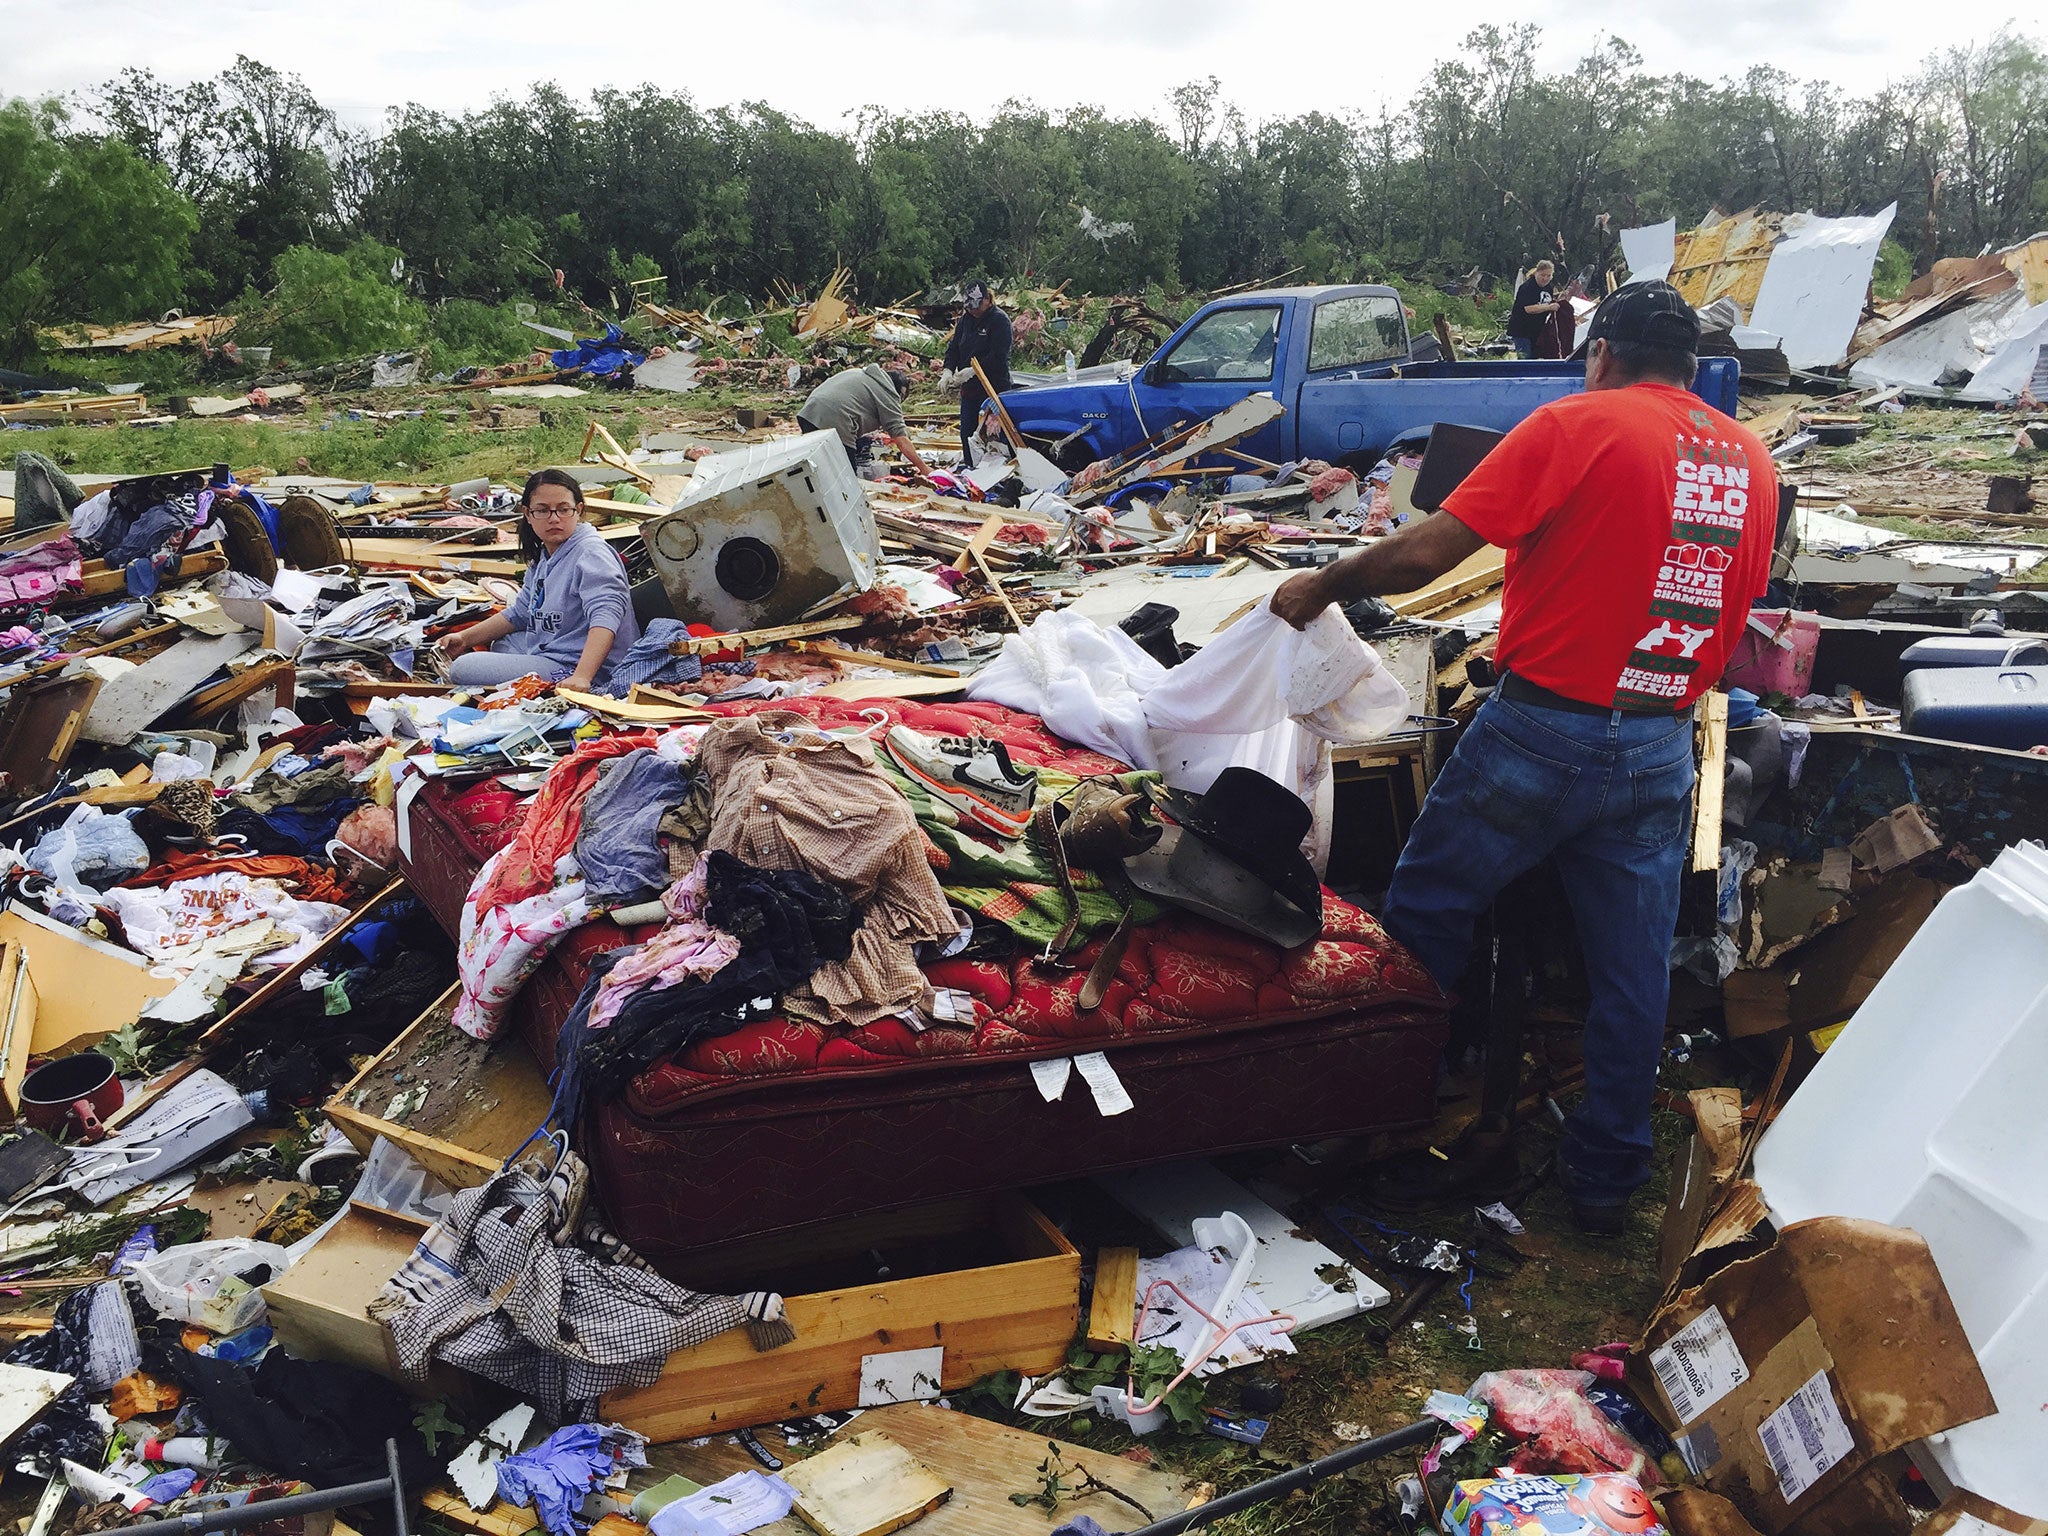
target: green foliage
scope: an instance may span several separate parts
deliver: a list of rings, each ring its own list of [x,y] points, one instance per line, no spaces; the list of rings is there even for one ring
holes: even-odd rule
[[[1888,301],[1896,299],[1910,283],[1914,274],[1911,254],[1895,240],[1887,238],[1882,242],[1872,276],[1872,289],[1876,299]]]
[[[1099,1385],[1125,1386],[1127,1374],[1137,1402],[1149,1402],[1183,1369],[1177,1353],[1158,1345],[1138,1347],[1129,1355],[1128,1372],[1123,1352],[1093,1353],[1078,1345],[1070,1351],[1063,1375],[1073,1389],[1086,1395]],[[1199,1378],[1192,1376],[1169,1392],[1162,1405],[1181,1434],[1201,1433],[1205,1427],[1204,1388]]]
[[[197,216],[190,202],[171,187],[163,174],[119,140],[70,133],[64,110],[55,103],[0,103],[0,356],[25,360],[37,351],[32,327],[62,321],[119,321],[155,317],[181,298]]]
[[[1086,107],[1057,111],[1008,100],[983,123],[952,113],[867,109],[848,133],[825,130],[759,102],[705,110],[683,93],[536,84],[466,114],[404,106],[377,131],[345,130],[298,78],[245,57],[181,87],[131,69],[88,99],[103,136],[72,133],[58,108],[13,106],[0,130],[0,166],[30,165],[29,177],[0,174],[0,320],[17,355],[25,320],[210,308],[367,248],[404,252],[406,295],[489,305],[570,297],[623,314],[635,275],[664,275],[670,302],[696,307],[721,293],[777,305],[784,284],[811,291],[844,264],[863,304],[890,304],[975,271],[1085,292],[1206,291],[1288,274],[1312,283],[1403,277],[1422,286],[1475,272],[1494,289],[1541,253],[1596,289],[1618,262],[1618,231],[1671,216],[1687,227],[1715,207],[1854,213],[1899,203],[1879,291],[1937,258],[2021,239],[2048,222],[2048,53],[2015,31],[1931,57],[1916,76],[1861,98],[1763,66],[1720,81],[1651,73],[1628,44],[1608,38],[1579,61],[1545,71],[1535,25],[1481,26],[1421,75],[1408,100],[1367,114],[1312,112],[1250,124],[1210,78],[1171,90],[1162,121]],[[297,323],[306,356],[357,349],[361,306]],[[448,358],[483,358],[499,329],[475,315],[449,318]],[[403,299],[387,294],[370,327],[389,336],[419,325]],[[349,266],[342,288],[359,296],[370,274]],[[46,194],[58,166],[70,166],[64,199]]]
[[[487,304],[472,299],[450,298],[431,306],[427,317],[425,342],[429,364],[435,371],[451,371],[468,366],[489,366],[522,357],[540,346],[553,345],[546,337],[522,324],[518,308],[513,303]]]
[[[412,344],[425,323],[424,306],[404,290],[396,274],[402,259],[395,249],[364,238],[337,254],[306,246],[292,246],[276,259],[276,285],[266,302],[244,318],[251,335],[266,335],[287,359],[303,364],[345,359]]]

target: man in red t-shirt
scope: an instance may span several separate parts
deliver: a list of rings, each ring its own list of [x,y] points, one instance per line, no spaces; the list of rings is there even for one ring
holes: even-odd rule
[[[1619,1233],[1629,1196],[1650,1174],[1650,1111],[1668,1003],[1669,967],[1693,787],[1691,704],[1717,681],[1768,575],[1778,499],[1770,455],[1756,435],[1691,394],[1699,320],[1673,287],[1649,282],[1622,289],[1604,302],[1590,326],[1586,392],[1539,408],[1497,446],[1436,514],[1331,567],[1291,578],[1274,593],[1273,610],[1299,627],[1330,603],[1420,588],[1491,542],[1508,551],[1496,665],[1503,678],[1436,779],[1402,854],[1388,894],[1384,922],[1448,990],[1465,970],[1475,920],[1509,881],[1553,856],[1574,911],[1592,993],[1585,1034],[1586,1094],[1568,1119],[1559,1172],[1582,1228]]]

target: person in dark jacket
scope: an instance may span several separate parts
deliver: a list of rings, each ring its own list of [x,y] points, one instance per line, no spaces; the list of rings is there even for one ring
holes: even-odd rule
[[[991,386],[999,394],[1011,388],[1010,361],[1013,339],[1011,320],[995,306],[993,294],[985,281],[975,278],[963,290],[964,309],[944,354],[942,384],[949,389],[957,386],[961,393],[960,431],[963,453],[972,459],[969,442],[988,394],[972,371],[971,363],[978,361]]]
[[[1566,304],[1561,285],[1556,282],[1554,264],[1545,259],[1532,267],[1514,295],[1505,331],[1519,357],[1529,359],[1537,355],[1537,342],[1552,326],[1555,313]]]

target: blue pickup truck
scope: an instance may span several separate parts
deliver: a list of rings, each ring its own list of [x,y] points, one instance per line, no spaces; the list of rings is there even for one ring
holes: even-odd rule
[[[1265,460],[1321,459],[1362,469],[1370,466],[1388,446],[1445,421],[1506,431],[1542,404],[1584,389],[1583,362],[1413,362],[1403,303],[1394,288],[1383,286],[1327,286],[1260,290],[1213,301],[1189,319],[1144,364],[1115,363],[1013,388],[1002,397],[1019,430],[1071,473],[1094,460],[1123,454],[1177,426],[1207,419],[1252,394],[1271,394],[1286,411],[1236,446]],[[1704,358],[1694,389],[1709,405],[1734,414],[1738,368],[1732,358]]]

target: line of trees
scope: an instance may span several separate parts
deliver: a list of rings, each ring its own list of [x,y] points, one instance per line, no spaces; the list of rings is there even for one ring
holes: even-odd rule
[[[348,129],[295,76],[243,57],[211,78],[175,86],[134,68],[72,102],[0,106],[0,347],[22,352],[29,324],[231,307],[275,288],[298,250],[348,258],[353,276],[372,281],[388,257],[398,304],[545,298],[558,284],[594,305],[623,307],[632,277],[666,274],[672,301],[765,295],[777,281],[810,288],[844,263],[868,302],[890,302],[973,271],[1070,283],[1072,292],[1208,289],[1297,268],[1301,280],[1500,278],[1545,251],[1575,267],[1609,258],[1623,226],[1752,204],[1844,214],[1900,203],[1894,234],[1916,264],[2025,237],[2048,221],[2048,53],[2012,31],[1932,57],[1913,78],[1861,98],[1759,66],[1737,81],[1651,75],[1629,45],[1612,39],[1562,73],[1538,69],[1536,27],[1486,27],[1426,74],[1404,109],[1248,122],[1207,79],[1173,91],[1166,121],[1006,102],[983,124],[956,114],[866,110],[847,133],[823,130],[761,103],[705,110],[679,92],[602,89],[580,96],[546,83],[459,116],[408,104],[374,132]]]

